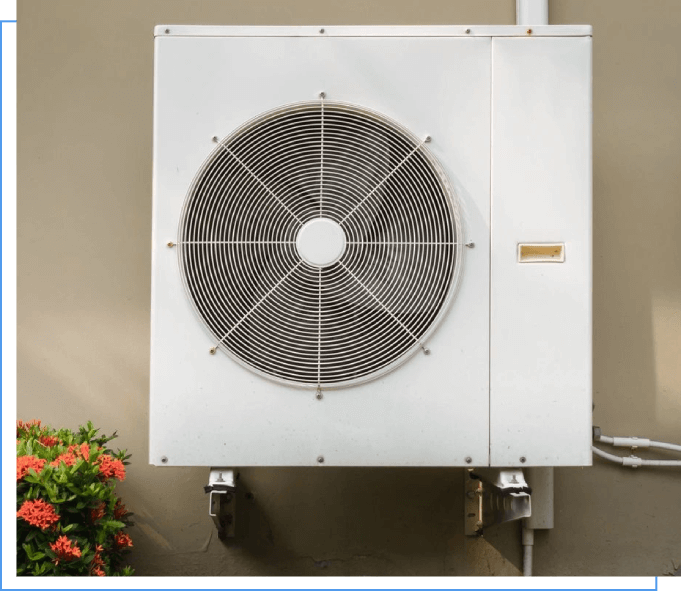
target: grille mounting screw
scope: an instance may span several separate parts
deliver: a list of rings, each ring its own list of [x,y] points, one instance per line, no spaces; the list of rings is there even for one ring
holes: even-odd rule
[[[316,393],[316,399],[318,400],[322,400],[323,396],[322,392],[321,387],[318,387]]]
[[[320,99],[324,99],[326,97],[326,93],[322,91],[322,92],[319,93],[319,97]]]
[[[219,140],[218,136],[214,136],[213,135],[212,140],[214,143],[218,143],[219,141]]]
[[[429,348],[424,345],[425,346],[422,346],[423,351],[425,355],[430,355],[431,351]]]
[[[171,241],[170,240],[167,244],[167,247],[171,248],[175,246],[175,243]]]
[[[468,248],[473,248],[475,247],[475,243],[473,242],[469,242],[464,245]]]
[[[472,458],[470,456],[465,458],[465,462],[468,464],[472,463]]]
[[[522,456],[519,458],[521,463],[525,463],[526,461],[526,457]]]
[[[426,135],[424,139],[424,143],[430,143],[432,138],[431,137],[430,135]]]
[[[215,355],[217,349],[218,348],[214,346],[209,349],[209,351],[211,355]]]
[[[317,461],[317,462],[321,464],[322,463],[324,463],[324,457],[322,456],[318,456]]]

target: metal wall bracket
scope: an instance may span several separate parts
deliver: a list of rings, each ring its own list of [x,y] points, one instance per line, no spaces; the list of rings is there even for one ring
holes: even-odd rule
[[[518,469],[503,469],[486,468],[480,469],[467,470],[464,483],[464,513],[465,534],[469,536],[482,535],[484,528],[501,523],[522,519],[531,515],[531,490],[525,480],[522,470]]]
[[[204,491],[209,494],[209,514],[212,518],[218,531],[218,536],[220,540],[234,537],[235,533],[236,480],[236,473],[234,469],[230,468],[211,468],[210,472],[208,485],[204,487]]]

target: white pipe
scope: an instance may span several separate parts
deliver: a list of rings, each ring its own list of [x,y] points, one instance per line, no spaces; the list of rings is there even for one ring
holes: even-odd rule
[[[598,456],[609,461],[625,466],[630,466],[634,468],[641,466],[679,467],[681,467],[681,460],[656,460],[642,459],[635,456],[623,457],[605,452],[594,446],[592,446],[593,453]]]
[[[534,535],[534,530],[528,527],[527,528],[523,522],[522,531],[523,559],[523,576],[532,576]]]
[[[681,445],[655,441],[646,438],[632,437],[613,437],[602,435],[595,437],[597,442],[613,445],[615,447],[625,447],[634,449],[639,448],[655,448],[678,452],[681,452]]]
[[[516,0],[516,24],[521,25],[547,25],[549,21],[548,16],[548,0]]]

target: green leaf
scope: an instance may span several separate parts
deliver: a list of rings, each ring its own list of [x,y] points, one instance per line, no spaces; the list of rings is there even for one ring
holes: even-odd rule
[[[77,523],[73,523],[68,525],[62,529],[63,533],[67,533],[71,531],[72,531],[78,527],[78,525]]]
[[[42,552],[37,552],[30,558],[32,561],[36,561],[41,559],[45,557],[45,554]]]
[[[38,530],[34,529],[28,533],[25,538],[25,542],[29,542],[33,539],[34,539],[37,534],[38,534]]]

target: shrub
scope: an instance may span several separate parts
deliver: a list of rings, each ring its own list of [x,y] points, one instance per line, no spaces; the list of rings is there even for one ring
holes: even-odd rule
[[[91,423],[75,432],[67,429],[54,430],[34,420],[27,423],[17,421],[17,575],[131,575],[133,569],[121,566],[124,556],[133,543],[124,529],[131,525],[131,516],[115,493],[115,481],[125,479],[125,466],[129,457],[124,451],[113,452],[104,446],[117,436],[98,436]]]

